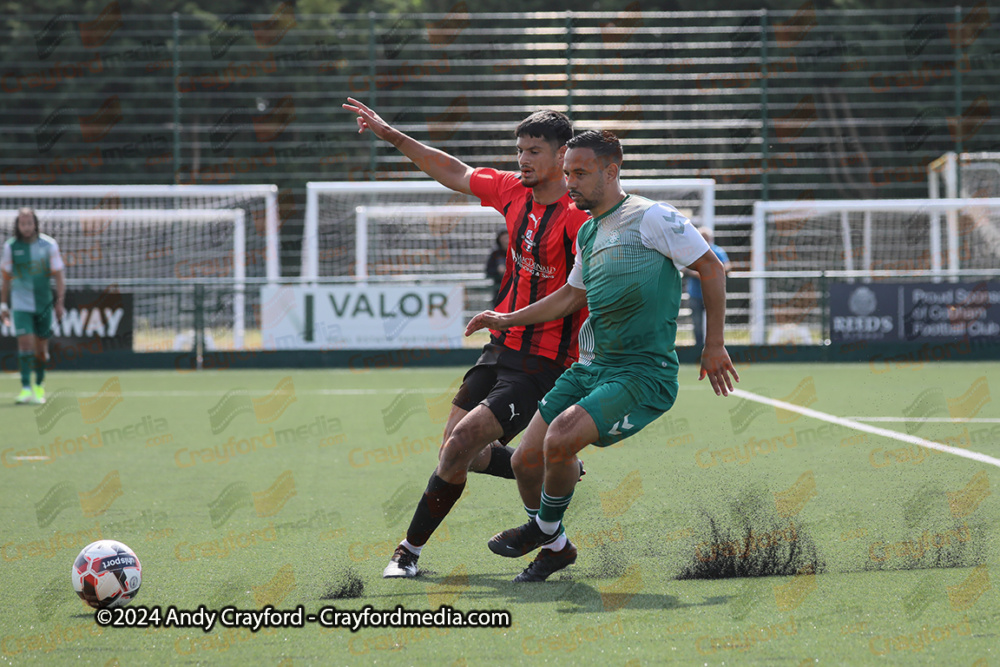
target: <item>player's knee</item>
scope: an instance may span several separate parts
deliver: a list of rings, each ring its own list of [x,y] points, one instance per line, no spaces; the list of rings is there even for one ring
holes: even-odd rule
[[[474,442],[475,439],[469,431],[460,427],[456,427],[445,440],[444,447],[445,451],[453,454],[457,454],[469,452],[477,452],[487,443],[478,443]]]
[[[560,464],[572,458],[576,454],[573,450],[571,440],[565,437],[558,431],[550,431],[545,440],[544,447],[544,457],[546,464]]]
[[[446,469],[463,467],[463,469],[467,468],[471,461],[482,449],[484,443],[476,443],[466,430],[459,428],[455,428],[446,440],[439,453],[439,461],[442,467]]]

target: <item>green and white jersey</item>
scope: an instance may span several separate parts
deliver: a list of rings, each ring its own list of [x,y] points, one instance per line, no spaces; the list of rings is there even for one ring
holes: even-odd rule
[[[682,283],[678,266],[687,266],[709,251],[709,246],[688,219],[672,206],[635,195],[628,195],[612,209],[584,223],[578,232],[576,260],[567,283],[586,292],[589,315],[579,333],[580,364],[610,367],[641,366],[649,370],[666,370],[676,376],[678,364],[675,349],[676,323],[682,292]]]
[[[52,272],[64,270],[64,263],[56,241],[48,235],[39,234],[37,239],[31,243],[20,241],[15,237],[8,239],[4,244],[0,258],[0,269],[12,276],[10,310],[37,313],[41,313],[53,303],[53,296],[50,280]]]

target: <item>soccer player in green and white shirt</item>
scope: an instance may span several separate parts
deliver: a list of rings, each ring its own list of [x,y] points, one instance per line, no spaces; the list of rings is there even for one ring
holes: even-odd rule
[[[18,404],[45,403],[44,383],[45,365],[48,359],[48,340],[52,334],[53,311],[60,320],[64,312],[65,281],[63,276],[64,264],[57,243],[52,237],[40,233],[38,218],[32,208],[21,208],[15,224],[15,236],[5,241],[0,258],[0,272],[2,279],[0,290],[0,321],[5,326],[11,326],[11,311],[13,311],[13,323],[18,342],[18,357],[22,388],[16,400]],[[36,371],[36,385],[31,387],[31,370]],[[52,278],[57,286],[54,299],[51,285]]]
[[[674,347],[682,284],[678,266],[686,266],[700,274],[708,322],[699,380],[708,376],[717,395],[728,395],[738,377],[724,345],[725,273],[722,265],[690,221],[672,206],[623,192],[619,179],[622,157],[621,145],[613,133],[586,131],[569,140],[563,164],[570,195],[577,206],[592,214],[577,235],[577,258],[566,285],[544,299],[512,313],[481,312],[470,321],[466,334],[484,327],[498,330],[561,318],[587,305],[590,313],[580,331],[580,359],[567,370],[544,397],[511,460],[529,522],[494,536],[487,546],[500,556],[519,557],[543,545],[549,545],[515,581],[540,581],[576,561],[577,550],[567,538],[561,524],[578,479],[577,453],[591,443],[605,448],[635,434],[672,407],[677,395],[678,362]]]

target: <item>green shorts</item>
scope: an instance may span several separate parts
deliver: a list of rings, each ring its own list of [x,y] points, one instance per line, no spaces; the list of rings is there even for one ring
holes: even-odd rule
[[[573,405],[580,405],[594,420],[600,434],[597,446],[607,447],[637,433],[671,408],[676,398],[678,387],[676,377],[666,379],[636,372],[632,369],[609,368],[575,363],[559,377],[554,386],[539,403],[538,411],[548,425],[561,413]]]
[[[52,337],[52,307],[47,307],[40,313],[12,310],[12,319],[16,336],[32,334],[42,339],[48,339]]]

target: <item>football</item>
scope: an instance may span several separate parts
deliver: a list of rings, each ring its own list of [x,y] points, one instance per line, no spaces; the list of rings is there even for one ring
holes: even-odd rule
[[[72,568],[72,579],[74,590],[87,604],[94,608],[105,608],[125,606],[138,594],[141,583],[141,565],[135,553],[127,546],[114,540],[102,540],[87,545],[76,558]]]

